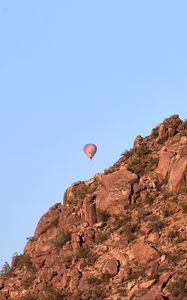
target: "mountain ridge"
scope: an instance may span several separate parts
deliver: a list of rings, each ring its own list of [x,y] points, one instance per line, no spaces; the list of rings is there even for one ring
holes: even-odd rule
[[[116,300],[121,299],[160,300],[187,299],[187,276],[186,265],[187,229],[187,122],[180,119],[178,115],[174,115],[166,119],[152,130],[149,136],[143,137],[139,134],[134,141],[133,148],[124,152],[116,163],[87,181],[79,181],[74,183],[65,191],[63,203],[56,203],[42,216],[37,225],[33,237],[29,238],[22,254],[13,256],[11,267],[6,263],[1,271],[0,284],[0,300],[10,299],[21,300],[47,300],[70,299],[87,300],[101,299]]]

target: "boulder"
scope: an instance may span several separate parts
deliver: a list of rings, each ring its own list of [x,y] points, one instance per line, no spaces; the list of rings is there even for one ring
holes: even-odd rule
[[[46,258],[46,255],[49,253],[44,252],[40,251],[42,252],[35,253],[35,254],[32,258],[32,263],[36,270],[38,270],[44,266]]]
[[[97,191],[96,200],[96,209],[99,211],[107,211],[108,213],[115,214],[119,214],[124,212],[125,207],[129,204],[130,198],[132,191],[132,184],[138,181],[138,179],[137,175],[132,173],[126,169],[124,168],[117,171],[103,176],[102,184],[101,185]]]
[[[162,288],[165,286],[171,277],[171,274],[167,272],[165,272],[161,274],[159,278],[159,282]]]
[[[170,127],[169,129],[168,127],[168,138],[169,138],[173,137],[176,133],[176,132],[175,128]]]
[[[152,288],[142,296],[138,299],[141,300],[163,300],[163,298],[161,294],[161,290],[160,286],[155,286]]]
[[[113,277],[113,276],[117,275],[117,274],[119,270],[119,263],[115,258],[111,258],[113,259],[108,260],[105,264],[103,271],[105,271],[102,273],[107,273],[111,276]]]
[[[170,171],[171,165],[171,161],[173,157],[173,153],[168,151],[169,152],[161,152],[159,161],[156,171],[156,173],[160,175],[164,178],[166,178],[168,175]]]
[[[94,230],[90,228],[86,228],[84,231],[84,241],[86,245],[91,246],[94,244],[95,232]]]
[[[187,143],[187,136],[182,136],[180,139],[179,143],[183,145],[186,145]]]
[[[168,184],[167,186],[168,192],[173,193],[174,193],[185,190],[186,188],[186,183],[187,177],[186,179],[187,161],[187,155],[185,155],[177,161],[174,162],[171,168],[171,170],[169,176]]]
[[[136,150],[141,144],[143,139],[141,135],[138,135],[135,139],[133,145],[133,149]]]
[[[169,193],[175,193],[180,191],[184,191],[186,188],[186,184],[187,178],[186,180],[187,159],[187,149],[186,145],[183,146],[177,145],[173,147],[169,147],[170,151],[163,152],[163,150],[160,154],[160,157],[158,166],[156,170],[156,173],[163,178],[168,180],[167,189]]]
[[[162,139],[163,138],[167,138],[167,133],[165,124],[161,123],[158,128],[158,137]]]
[[[82,274],[79,270],[75,268],[76,269],[71,270],[70,275],[70,279],[71,277],[69,285],[71,291],[75,291],[77,288],[79,284],[79,281],[82,276]]]
[[[156,281],[155,279],[151,279],[153,280],[144,281],[141,283],[139,287],[143,289],[147,289],[154,285]]]
[[[72,233],[71,236],[71,244],[74,251],[75,249],[75,251],[80,248],[81,241],[81,237],[76,233]]]
[[[131,254],[139,264],[145,265],[146,264],[150,261],[159,257],[158,252],[153,248],[147,244],[143,242],[137,242],[137,243],[133,245],[131,250]]]
[[[153,243],[157,242],[158,241],[160,236],[158,232],[151,232],[148,237],[147,240],[148,242]]]
[[[61,287],[64,289],[66,289],[68,286],[70,282],[71,276],[70,275],[70,271],[67,269],[65,269],[63,275],[62,279],[61,280]]]

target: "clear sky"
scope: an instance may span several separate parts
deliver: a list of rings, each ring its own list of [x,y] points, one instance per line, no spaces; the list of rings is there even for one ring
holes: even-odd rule
[[[172,114],[178,113],[182,119],[186,119],[187,105],[187,1],[157,0],[128,0],[89,0],[55,0],[51,1],[45,0],[0,0],[0,208],[0,265],[10,260],[15,251],[21,253],[27,237],[32,236],[37,223],[50,206],[62,200],[65,189],[74,181],[88,179],[113,164],[124,150],[130,148],[137,134],[148,135],[153,127]],[[89,161],[81,149],[87,143],[97,143],[98,151],[93,160]]]

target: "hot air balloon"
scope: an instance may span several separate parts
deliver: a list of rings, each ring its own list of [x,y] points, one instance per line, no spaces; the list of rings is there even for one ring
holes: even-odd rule
[[[86,144],[83,149],[86,155],[91,159],[92,159],[95,154],[97,150],[97,146],[94,144]]]

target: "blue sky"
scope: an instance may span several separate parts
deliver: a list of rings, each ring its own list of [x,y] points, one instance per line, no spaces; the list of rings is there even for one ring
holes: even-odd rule
[[[187,41],[186,37],[187,23],[186,13],[187,9],[187,1],[146,1],[142,0],[124,1],[97,0],[93,1],[58,0],[50,1],[1,0],[0,5],[0,135],[1,140],[0,153],[0,202],[1,208],[0,229],[0,265],[10,260],[14,252],[21,253],[27,237],[32,236],[37,223],[50,206],[62,200],[65,189],[74,181],[88,179],[113,164],[124,150],[130,148],[137,134],[148,135],[153,127],[171,114],[178,113],[182,119],[186,119],[187,79]],[[93,161],[89,161],[81,149],[85,143],[97,143],[98,151]]]

